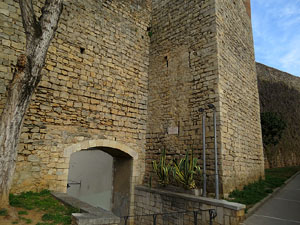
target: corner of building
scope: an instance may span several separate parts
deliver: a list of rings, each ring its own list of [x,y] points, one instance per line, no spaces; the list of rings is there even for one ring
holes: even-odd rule
[[[222,169],[221,173],[221,183],[224,194],[228,193],[235,189],[240,189],[245,185],[256,180],[264,176],[264,161],[261,130],[260,119],[260,113],[256,71],[255,66],[253,39],[252,33],[251,20],[249,12],[250,8],[250,1],[238,0],[231,1],[223,0],[216,0],[216,11],[218,62],[218,86],[220,101],[220,124]]]

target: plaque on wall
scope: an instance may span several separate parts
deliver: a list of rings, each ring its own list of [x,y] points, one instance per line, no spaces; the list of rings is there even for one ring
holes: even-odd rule
[[[173,135],[177,135],[179,132],[178,126],[176,127],[169,127],[168,130],[168,134]]]

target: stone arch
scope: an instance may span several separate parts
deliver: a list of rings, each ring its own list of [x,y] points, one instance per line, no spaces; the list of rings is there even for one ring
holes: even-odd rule
[[[64,154],[65,162],[69,163],[72,154],[78,152],[85,150],[91,150],[95,151],[99,150],[107,153],[114,158],[113,190],[113,194],[112,211],[118,216],[128,215],[132,209],[132,204],[134,201],[134,178],[136,175],[139,155],[136,151],[124,144],[120,143],[116,141],[105,139],[99,139],[95,140],[89,140],[74,144],[69,146],[64,149]],[[127,177],[130,178],[125,182],[127,186],[127,194],[122,191],[123,187],[120,185],[124,185],[124,177],[122,173],[129,168],[130,168],[126,175],[131,174]],[[66,170],[66,178],[63,185],[66,187],[68,182],[67,180],[69,172],[69,166]],[[68,192],[66,188],[64,192]],[[120,182],[117,181],[120,180]]]
[[[117,149],[129,155],[133,160],[137,160],[138,158],[138,153],[131,148],[124,144],[120,143],[116,141],[105,139],[98,139],[96,140],[89,140],[78,143],[77,144],[73,144],[64,149],[64,156],[65,158],[69,158],[71,154],[82,150],[83,149],[91,149],[97,147],[105,147],[113,149]]]

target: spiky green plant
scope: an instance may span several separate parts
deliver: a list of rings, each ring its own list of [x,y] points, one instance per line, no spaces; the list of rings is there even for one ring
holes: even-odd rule
[[[195,175],[199,175],[201,173],[201,169],[199,165],[198,164],[198,159],[193,157],[193,150],[191,155],[189,157],[189,151],[187,151],[185,157],[179,161],[179,164],[175,159],[174,161],[173,174],[174,178],[177,182],[181,184],[187,189],[195,189],[196,187],[195,179]]]
[[[166,152],[167,151],[163,150],[160,157],[159,161],[153,161],[152,163],[153,169],[155,173],[158,177],[158,182],[163,186],[167,186],[170,182],[170,177],[172,173],[172,162],[168,163],[166,161]]]

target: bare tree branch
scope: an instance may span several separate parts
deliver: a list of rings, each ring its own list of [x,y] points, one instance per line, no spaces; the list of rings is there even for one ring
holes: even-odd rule
[[[31,46],[32,50],[34,50],[33,59],[35,62],[36,68],[33,67],[31,73],[32,71],[32,76],[40,75],[40,71],[44,65],[45,61],[45,57],[44,57],[47,53],[50,42],[54,36],[55,33],[58,25],[58,19],[60,16],[62,12],[63,6],[63,0],[46,0],[44,7],[42,9],[42,14],[40,18],[39,22],[41,29],[42,34],[38,42],[35,46]],[[42,60],[39,59],[44,59]]]
[[[63,3],[62,5],[63,0],[46,0],[44,7],[42,9],[42,14],[39,20],[43,32],[48,31],[48,32],[51,30],[55,32],[57,27],[56,20],[52,18],[55,18],[59,17],[62,11]],[[56,6],[60,5],[59,6],[59,7]]]
[[[40,26],[36,18],[36,16],[33,7],[32,0],[19,0],[20,7],[22,16],[23,28],[24,26],[27,42],[27,44],[30,43],[35,35],[38,36],[38,34],[41,34],[40,29],[41,31]]]
[[[13,78],[8,87],[6,103],[0,118],[0,208],[5,207],[8,205],[9,190],[11,185],[16,162],[17,152],[17,146],[24,118],[27,108],[30,103],[31,97],[41,78],[41,71],[45,63],[45,60],[50,43],[54,36],[62,10],[63,0],[46,0],[45,5],[42,11],[42,15],[38,22],[33,9],[32,0],[19,0],[24,28],[26,35],[26,53],[19,56],[16,68],[14,72]]]
[[[62,13],[63,5],[63,0],[46,0],[43,8],[42,9],[42,14],[39,20],[40,21],[36,21],[35,15],[26,15],[30,12],[33,13],[32,0],[19,0],[21,5],[22,4],[28,8],[22,10],[22,19],[23,17],[25,31],[27,29],[34,34],[29,38],[27,40],[26,49],[27,61],[28,65],[26,68],[27,72],[23,75],[28,76],[27,80],[28,88],[31,87],[35,89],[40,80],[41,76],[41,71],[45,63],[46,53],[47,55],[48,48],[57,28],[58,24],[58,19]],[[27,25],[32,27],[25,28]],[[19,6],[22,7],[22,5]]]

